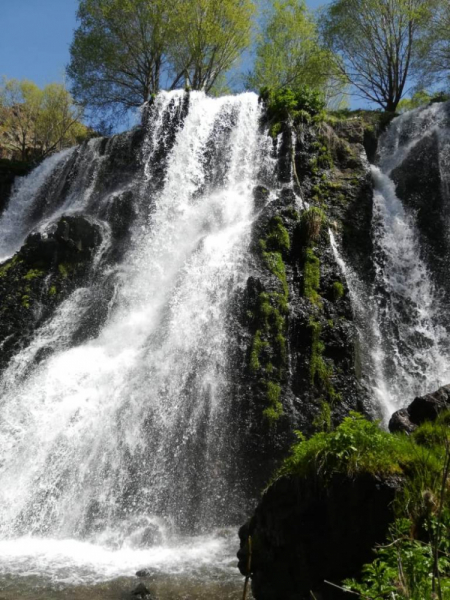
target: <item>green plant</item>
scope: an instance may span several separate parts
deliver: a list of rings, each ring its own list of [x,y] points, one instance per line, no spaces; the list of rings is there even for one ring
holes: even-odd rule
[[[303,289],[304,296],[310,300],[314,305],[320,305],[320,296],[318,292],[320,285],[320,260],[316,257],[313,248],[307,248],[305,258],[303,274],[304,274]]]
[[[344,287],[342,283],[337,281],[335,282],[334,282],[332,287],[333,291],[333,298],[335,302],[339,301],[344,295]]]
[[[289,88],[273,89],[267,87],[261,88],[260,96],[266,102],[268,118],[277,122],[284,121],[291,117],[294,120],[304,121],[324,110],[326,104],[324,94],[320,91],[307,86],[302,86],[295,90]]]
[[[43,270],[39,269],[30,269],[26,274],[24,277],[25,280],[31,280],[42,276],[45,274]]]
[[[320,238],[322,227],[326,222],[326,215],[322,209],[315,207],[311,207],[303,212],[301,218],[301,226],[308,246]]]

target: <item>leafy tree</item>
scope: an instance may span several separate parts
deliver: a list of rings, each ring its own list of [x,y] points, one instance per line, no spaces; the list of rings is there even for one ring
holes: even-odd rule
[[[423,85],[430,85],[443,80],[448,80],[450,76],[450,5],[447,0],[438,0],[438,4],[432,12],[432,16],[428,26],[427,31],[420,44],[417,58],[414,66],[420,77]]]
[[[18,154],[23,161],[27,160],[31,155],[36,158],[42,158],[54,151],[73,145],[88,134],[87,129],[80,121],[82,114],[81,108],[75,104],[72,97],[63,84],[50,84],[41,89],[31,81],[5,78],[0,86],[0,128],[7,147]]]
[[[71,47],[71,60],[67,71],[73,82],[73,93],[82,104],[94,110],[109,111],[118,115],[145,102],[162,87],[170,89],[187,85],[195,89],[209,90],[231,66],[250,41],[251,18],[254,9],[252,0],[142,0],[80,0],[78,18],[80,22]]]
[[[173,53],[173,62],[176,67],[176,72],[180,71],[184,73],[186,85],[197,90],[202,89],[209,92],[216,83],[220,83],[220,77],[231,67],[251,41],[252,18],[255,6],[251,0],[186,0],[182,5],[180,22],[181,38]]]
[[[359,95],[379,105],[387,111],[394,112],[405,92],[418,42],[431,17],[434,0],[334,0],[323,16],[323,33],[329,47],[340,57],[337,63],[338,68],[347,81],[355,87]]]
[[[330,51],[321,46],[317,26],[312,14],[307,9],[304,0],[274,0],[270,10],[265,13],[265,24],[256,42],[256,58],[253,72],[248,79],[248,86],[254,89],[270,88],[274,89],[289,88],[294,91],[299,88],[305,86],[330,92],[336,89],[342,90],[342,79],[333,62]]]
[[[161,72],[167,61],[167,53],[177,33],[174,23],[177,1],[169,2],[161,0],[80,0],[78,15],[79,25],[70,49],[71,60],[67,71],[73,83],[72,93],[84,105],[103,110],[125,111],[130,108],[139,106],[159,89]]]

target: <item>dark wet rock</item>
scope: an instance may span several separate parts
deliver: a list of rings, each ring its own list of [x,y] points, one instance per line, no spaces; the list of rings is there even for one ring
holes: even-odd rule
[[[13,161],[4,159],[0,159],[0,215],[7,205],[15,182],[17,177],[21,177],[27,175],[31,169],[31,165],[25,162]]]
[[[148,600],[154,600],[155,597],[152,595],[145,585],[141,582],[137,586],[131,593],[131,599]]]
[[[447,167],[441,163],[443,159],[438,132],[434,132],[424,137],[415,144],[403,162],[392,173],[392,178],[396,184],[396,193],[410,212],[414,214],[421,245],[422,255],[439,288],[450,294],[450,280],[448,276],[448,266],[450,258],[450,238],[448,230],[448,224],[450,216],[450,207],[448,194]]]
[[[12,355],[16,353],[29,342],[35,330],[46,321],[75,288],[81,285],[89,275],[92,264],[92,258],[102,239],[100,228],[97,224],[79,216],[67,216],[50,226],[45,233],[36,232],[29,235],[20,251],[13,258],[0,265],[0,296],[1,300],[0,341],[2,351],[0,361],[0,368],[4,367]],[[53,348],[40,348],[35,361],[39,362],[51,354]]]
[[[409,413],[407,409],[401,409],[393,414],[389,422],[389,429],[391,433],[395,433],[404,432],[408,434],[412,433],[417,426],[411,422]]]
[[[256,210],[259,210],[263,208],[267,202],[269,198],[270,193],[268,189],[263,186],[258,186],[253,190],[253,194],[255,205]]]
[[[409,433],[418,426],[427,421],[433,421],[445,410],[450,410],[450,385],[442,387],[435,392],[416,398],[406,409],[402,409],[393,414],[389,424],[389,429],[391,432],[402,431]]]
[[[234,421],[242,428],[242,448],[234,451],[243,462],[243,472],[249,473],[246,483],[250,497],[263,488],[294,439],[294,430],[300,430],[307,435],[339,423],[352,410],[365,410],[368,395],[358,378],[358,358],[357,337],[348,288],[331,247],[329,229],[333,230],[349,263],[365,279],[371,280],[371,227],[373,190],[369,165],[364,154],[362,125],[352,124],[336,132],[330,127],[324,135],[317,127],[301,126],[294,135],[283,129],[278,166],[280,188],[268,203],[266,188],[259,187],[253,190],[258,213],[252,229],[249,275],[246,286],[238,291],[234,300],[234,318],[230,323],[230,335],[235,342],[231,357],[234,376],[233,409],[237,416]],[[309,245],[301,221],[302,205],[291,185],[283,185],[292,168],[292,139],[296,139],[295,162],[302,188],[302,200],[324,212],[325,218],[318,235],[311,247],[320,264],[320,284],[316,304],[305,296],[306,255]],[[326,375],[322,378],[314,376],[314,345],[320,348],[320,360]],[[266,415],[277,394],[282,407],[282,414]],[[253,360],[257,346],[258,361]],[[276,323],[281,324],[275,335]]]
[[[136,572],[136,576],[142,578],[148,578],[153,576],[154,574],[154,572],[150,569],[142,569]]]
[[[256,600],[303,599],[310,598],[310,591],[322,590],[320,596],[323,600],[334,597],[332,588],[323,588],[324,579],[339,584],[344,578],[356,576],[363,564],[373,559],[372,549],[375,544],[383,542],[394,516],[392,502],[402,482],[398,478],[390,477],[383,479],[367,474],[359,474],[352,478],[337,474],[326,486],[319,478],[300,479],[293,477],[285,477],[275,482],[264,495],[251,520],[242,527],[239,533],[241,545],[238,555],[240,572],[245,575],[247,567],[248,537],[252,536],[252,590]]]

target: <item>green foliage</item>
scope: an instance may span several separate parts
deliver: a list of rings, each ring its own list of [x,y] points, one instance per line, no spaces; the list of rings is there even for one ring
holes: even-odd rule
[[[325,433],[321,432],[307,440],[299,433],[299,442],[293,446],[291,454],[284,462],[277,476],[294,474],[302,477],[319,474],[325,481],[336,473],[340,473],[352,476],[358,473],[369,473],[383,475],[400,475],[404,473],[403,467],[417,460],[414,444],[404,436],[393,435],[381,430],[377,422],[370,422],[358,413],[351,413],[334,431]],[[425,457],[424,453],[418,452]]]
[[[435,567],[435,557],[433,543],[425,543],[411,538],[411,523],[408,519],[400,518],[391,527],[387,545],[376,550],[376,559],[371,563],[367,564],[363,567],[361,581],[349,580],[344,582],[345,588],[358,593],[364,598],[375,600],[425,600],[439,597],[437,593],[433,588],[433,579],[432,574]],[[450,512],[447,507],[439,518],[431,515],[427,527],[433,538],[438,528],[442,529],[437,548],[439,557],[438,563],[441,598],[450,598]]]
[[[81,107],[77,105],[64,85],[54,83],[47,85],[42,89],[29,80],[3,79],[0,89],[0,128],[6,147],[23,161],[33,158],[42,158],[51,153],[79,143],[88,136],[88,130],[80,121],[83,115]]]
[[[406,90],[406,84],[411,73],[411,57],[417,53],[418,43],[432,16],[434,0],[367,0],[363,3],[359,0],[334,0],[328,7],[322,19],[322,32],[329,47],[339,58],[336,63],[337,68],[350,84],[354,86],[358,94],[368,100],[377,104],[387,111],[394,113]]]
[[[425,90],[419,90],[410,98],[405,98],[398,103],[397,112],[403,113],[420,107],[425,106],[434,102],[444,102],[450,99],[448,95],[443,94],[442,92],[434,93],[430,93]],[[450,35],[449,37],[449,44],[450,42]],[[449,71],[450,69],[450,63],[449,65]]]
[[[68,73],[72,80],[75,97],[87,107],[102,111],[108,110],[117,115],[149,100],[160,88],[161,82],[165,81],[169,89],[184,88],[218,92],[223,86],[224,75],[237,60],[250,41],[252,18],[255,9],[252,0],[175,0],[168,1],[157,0],[80,0],[78,15],[79,25],[70,49],[71,58]]]
[[[422,87],[433,86],[438,83],[444,82],[447,91],[450,73],[450,5],[447,0],[433,0],[432,3],[431,17],[426,26],[425,33],[416,46],[417,54],[414,63],[414,69],[419,78],[420,83]]]
[[[404,483],[398,492],[394,507],[397,517],[391,528],[386,545],[377,548],[375,560],[363,567],[360,580],[347,580],[343,586],[365,598],[375,600],[417,600],[447,598],[450,592],[450,490],[449,486],[450,448],[450,412],[445,412],[434,422],[426,422],[409,437],[403,434],[391,434],[380,429],[378,423],[368,421],[361,415],[352,412],[334,431],[323,431],[306,440],[302,434],[298,434],[299,440],[293,447],[291,454],[284,463],[276,476],[320,477],[325,486],[336,473],[352,477],[362,472],[382,477],[395,476]],[[421,530],[420,540],[414,537]],[[316,425],[320,426],[323,422],[318,418]]]
[[[50,287],[48,293],[51,296],[55,296],[57,293],[57,289],[54,285]]]
[[[31,280],[42,276],[45,274],[43,270],[39,269],[30,269],[26,274],[24,277],[25,280]]]
[[[333,298],[335,302],[339,301],[344,295],[344,287],[342,283],[337,281],[335,282],[334,282],[332,287],[333,291]]]
[[[297,89],[285,88],[277,89],[269,87],[262,88],[260,94],[262,99],[266,102],[268,118],[278,123],[288,120],[290,118],[295,121],[308,122],[312,116],[319,114],[325,106],[325,102],[323,93],[313,88],[306,86],[301,86]]]
[[[248,86],[255,90],[270,88],[277,90],[288,87],[295,91],[299,90],[304,86],[321,91],[323,98],[342,88],[342,83],[334,66],[330,51],[321,45],[315,19],[307,9],[304,0],[274,0],[264,15],[264,25],[261,33],[256,40],[254,69],[247,82]]]

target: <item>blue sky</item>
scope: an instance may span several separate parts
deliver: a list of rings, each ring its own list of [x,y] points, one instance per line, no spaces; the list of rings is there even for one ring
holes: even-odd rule
[[[29,79],[41,86],[51,82],[62,80],[65,68],[69,60],[69,48],[76,25],[76,12],[79,0],[0,0],[1,8],[0,63],[0,76],[4,75],[10,78]],[[306,2],[312,10],[327,3],[327,0],[310,0]]]

